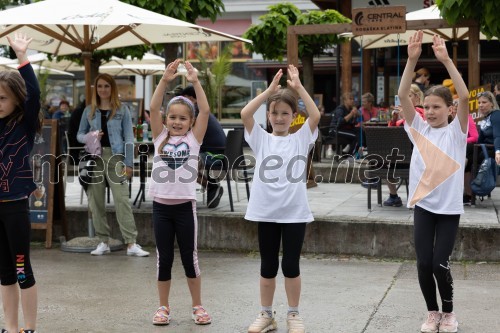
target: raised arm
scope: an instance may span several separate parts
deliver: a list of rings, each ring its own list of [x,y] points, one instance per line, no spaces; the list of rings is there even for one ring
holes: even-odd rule
[[[155,90],[151,100],[150,107],[150,122],[152,134],[153,138],[156,138],[161,133],[163,129],[163,125],[162,116],[160,111],[163,101],[164,94],[170,82],[176,78],[180,73],[176,73],[180,60],[176,58],[176,60],[168,64],[160,81]]]
[[[253,117],[259,106],[266,102],[266,101],[271,94],[275,92],[280,88],[279,81],[282,75],[282,70],[280,69],[275,75],[269,87],[263,92],[257,96],[252,100],[242,109],[241,114],[241,118],[243,122],[244,126],[248,133],[251,133],[255,122]]]
[[[198,105],[199,113],[196,119],[195,125],[192,130],[194,135],[198,141],[198,142],[202,142],[207,129],[208,121],[210,113],[210,109],[208,101],[206,95],[198,78],[196,69],[192,65],[191,63],[186,61],[185,64],[187,71],[186,79],[193,84],[194,89],[196,94],[196,100]]]
[[[309,124],[312,133],[317,127],[320,120],[321,115],[314,101],[304,88],[300,81],[298,69],[293,65],[289,65],[288,72],[288,78],[287,82],[289,87],[295,90],[303,101],[305,105],[308,114]]]
[[[465,83],[462,77],[453,63],[448,54],[444,40],[439,35],[434,35],[432,48],[437,59],[445,66],[456,89],[459,100],[458,98],[457,116],[460,122],[460,125],[463,133],[467,133],[468,129],[468,123],[469,107],[468,103],[469,99],[469,92]]]
[[[14,40],[12,40],[7,34],[7,39],[11,47],[14,51],[19,62],[21,64],[28,61],[28,57],[27,57],[26,53],[28,46],[32,40],[32,38],[28,38],[26,34],[21,34],[16,32],[14,36]]]
[[[411,126],[416,113],[415,109],[412,103],[408,93],[410,90],[413,75],[416,65],[421,53],[421,46],[422,42],[423,32],[419,30],[410,38],[408,46],[408,59],[399,85],[398,94],[404,117],[409,126]]]

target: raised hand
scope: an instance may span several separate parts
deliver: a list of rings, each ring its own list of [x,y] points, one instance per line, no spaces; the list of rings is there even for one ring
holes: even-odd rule
[[[197,81],[198,81],[198,72],[193,66],[190,62],[186,61],[185,64],[185,66],[187,70],[186,78],[189,82],[193,83]]]
[[[432,47],[435,55],[437,59],[441,62],[444,62],[449,60],[450,58],[448,54],[448,52],[446,48],[445,41],[439,36],[434,34],[433,39],[433,43]]]
[[[7,36],[8,41],[10,45],[16,54],[17,57],[26,55],[26,51],[28,47],[28,46],[32,40],[32,38],[28,38],[26,34],[24,34],[16,32],[14,35],[14,39],[10,38],[12,37]]]
[[[177,59],[172,62],[168,64],[163,74],[162,79],[163,80],[164,80],[168,83],[175,79],[181,73],[177,73],[177,68],[180,62],[180,59]]]
[[[279,82],[283,74],[281,68],[275,75],[272,81],[267,90],[271,92],[275,92],[279,90],[281,87],[279,84]]]
[[[294,65],[290,64],[288,70],[288,78],[287,82],[289,87],[295,90],[296,90],[302,86],[299,76],[299,72],[298,70]]]
[[[422,45],[423,33],[420,29],[418,31],[414,33],[414,35],[410,38],[408,46],[408,57],[409,59],[413,59],[415,60],[419,58],[422,50],[421,45]]]

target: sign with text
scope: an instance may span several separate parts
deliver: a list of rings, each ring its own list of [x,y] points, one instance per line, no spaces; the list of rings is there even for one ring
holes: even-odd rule
[[[476,123],[484,118],[482,114],[478,112],[478,102],[479,94],[484,92],[487,91],[491,91],[491,84],[486,84],[469,90],[469,112],[472,116],[474,120]]]
[[[396,33],[402,33],[406,31],[406,6],[383,6],[381,7],[353,8],[352,13],[352,32],[355,36],[362,35],[387,34]]]

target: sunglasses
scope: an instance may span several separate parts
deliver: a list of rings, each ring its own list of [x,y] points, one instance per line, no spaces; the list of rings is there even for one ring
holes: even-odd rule
[[[477,96],[478,98],[483,97],[484,97],[491,101],[492,103],[492,98],[490,93],[486,92],[480,92],[482,93],[478,93]]]

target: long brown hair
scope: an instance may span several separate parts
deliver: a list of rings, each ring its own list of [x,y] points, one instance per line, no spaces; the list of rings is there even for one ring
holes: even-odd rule
[[[15,71],[2,71],[0,74],[0,84],[7,94],[10,94],[13,98],[15,102],[15,109],[10,115],[6,117],[6,125],[11,126],[15,123],[21,122],[24,117],[25,109],[24,107],[27,96],[27,91],[25,82],[19,72]],[[41,121],[37,121],[36,128],[37,133],[40,133],[41,129]],[[40,112],[39,117],[40,119]]]
[[[291,90],[287,88],[283,88],[272,94],[267,100],[266,107],[267,107],[267,111],[270,111],[270,106],[272,102],[282,102],[290,106],[292,110],[292,114],[298,112],[298,101],[295,93]]]
[[[89,121],[93,118],[97,108],[101,105],[101,101],[100,97],[97,92],[97,84],[99,80],[103,80],[108,83],[111,87],[111,93],[110,100],[111,112],[109,115],[108,120],[112,119],[121,105],[121,103],[119,99],[117,86],[115,81],[112,76],[106,73],[101,73],[95,78],[93,87],[92,92],[91,109],[89,113]]]
[[[453,105],[453,100],[452,95],[450,91],[447,87],[440,85],[435,85],[437,86],[433,86],[426,90],[425,94],[425,97],[432,95],[442,98],[447,106],[449,107]]]

